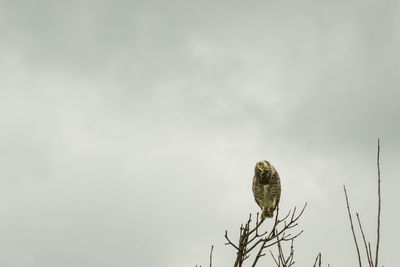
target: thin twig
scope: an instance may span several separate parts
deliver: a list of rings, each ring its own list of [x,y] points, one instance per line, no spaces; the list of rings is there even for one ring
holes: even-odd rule
[[[237,250],[239,251],[240,249],[232,242],[231,241],[228,237],[227,230],[225,232],[225,237],[228,242],[224,244],[226,245],[230,244],[231,245]]]
[[[368,243],[368,246],[369,254],[372,255],[371,245],[369,241]]]
[[[279,266],[280,264],[273,254],[271,250],[269,250],[272,257],[276,265]]]
[[[212,254],[214,246],[212,244],[210,254],[210,267],[212,267]]]
[[[279,239],[279,236],[277,236],[277,243],[278,251],[279,255],[278,256],[279,266],[281,262],[283,265],[284,266],[285,266],[284,263],[285,263],[284,261],[285,257],[282,249],[281,243]]]
[[[361,258],[357,241],[353,225],[351,214],[349,206],[349,203],[347,194],[345,185],[343,186],[346,200],[347,208],[350,221],[352,233],[356,248],[359,262],[359,266],[362,267]]]
[[[322,256],[320,252],[319,254],[319,267],[321,267],[322,262],[322,258],[321,260]]]
[[[277,237],[278,252],[279,254],[278,258],[279,262],[279,267],[282,263],[282,267],[289,267],[293,265],[294,264],[293,260],[294,256],[293,239],[291,241],[290,250],[290,254],[286,257],[284,254],[281,243],[282,240],[279,240],[279,237]]]
[[[381,182],[380,169],[380,140],[378,137],[378,142],[377,159],[378,179],[378,207],[377,226],[377,236],[376,249],[375,266],[378,267],[379,246],[380,242],[380,226],[381,206],[381,190],[380,186]]]
[[[357,212],[356,214],[358,221],[359,227],[362,234],[363,241],[364,243],[364,248],[365,246],[368,262],[370,267],[373,267],[372,257],[370,256],[373,256],[369,254],[368,249],[368,248],[366,240],[362,226],[359,216],[359,215]]]
[[[319,267],[321,266],[321,253],[319,252],[315,260],[313,267],[317,267],[317,262]]]

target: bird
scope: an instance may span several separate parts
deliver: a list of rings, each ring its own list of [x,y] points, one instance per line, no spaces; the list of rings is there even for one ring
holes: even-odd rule
[[[275,168],[269,161],[264,160],[256,163],[255,167],[253,180],[252,187],[254,197],[256,202],[261,209],[261,220],[264,220],[266,218],[273,218],[275,210],[278,206],[280,200],[281,190],[281,184],[280,177],[278,173]]]

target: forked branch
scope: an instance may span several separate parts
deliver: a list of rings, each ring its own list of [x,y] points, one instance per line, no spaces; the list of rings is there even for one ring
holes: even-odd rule
[[[371,248],[371,243],[367,241],[361,222],[360,217],[358,213],[356,213],[358,223],[363,240],[365,250],[369,267],[378,267],[380,236],[381,202],[381,185],[380,162],[380,139],[378,139],[377,156],[377,168],[378,184],[377,188],[378,200],[377,225],[376,247],[375,254],[375,258],[374,260]],[[344,187],[343,185],[346,201],[348,214],[351,228],[356,248],[360,267],[362,266],[361,258],[357,240],[356,235],[354,230],[352,218],[350,210],[348,197],[345,185]]]

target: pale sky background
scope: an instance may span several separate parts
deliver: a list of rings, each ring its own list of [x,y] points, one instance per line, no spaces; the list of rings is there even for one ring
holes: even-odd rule
[[[214,266],[232,266],[235,255],[234,249],[224,246],[224,231],[228,230],[235,241],[240,223],[259,210],[253,199],[251,185],[254,165],[260,159],[270,160],[280,172],[282,183],[281,210],[309,203],[300,225],[305,231],[295,244],[296,266],[311,266],[318,252],[322,251],[324,263],[333,266],[350,267],[358,264],[348,221],[342,185],[347,184],[352,208],[360,212],[368,236],[375,248],[376,206],[376,159],[377,137],[382,139],[382,189],[383,193],[381,263],[389,267],[398,265],[398,227],[400,132],[400,15],[400,1],[193,1],[36,1],[0,0],[0,267],[103,267],[153,266],[180,267],[208,264],[209,250],[214,244]]]

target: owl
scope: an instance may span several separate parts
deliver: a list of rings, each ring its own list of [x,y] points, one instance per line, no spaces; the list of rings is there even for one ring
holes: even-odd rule
[[[280,200],[281,188],[280,178],[278,173],[273,165],[269,161],[264,160],[256,163],[255,170],[252,187],[254,197],[256,202],[261,209],[261,218],[263,221],[266,217],[270,218],[273,217],[274,210],[276,209],[278,205]]]

